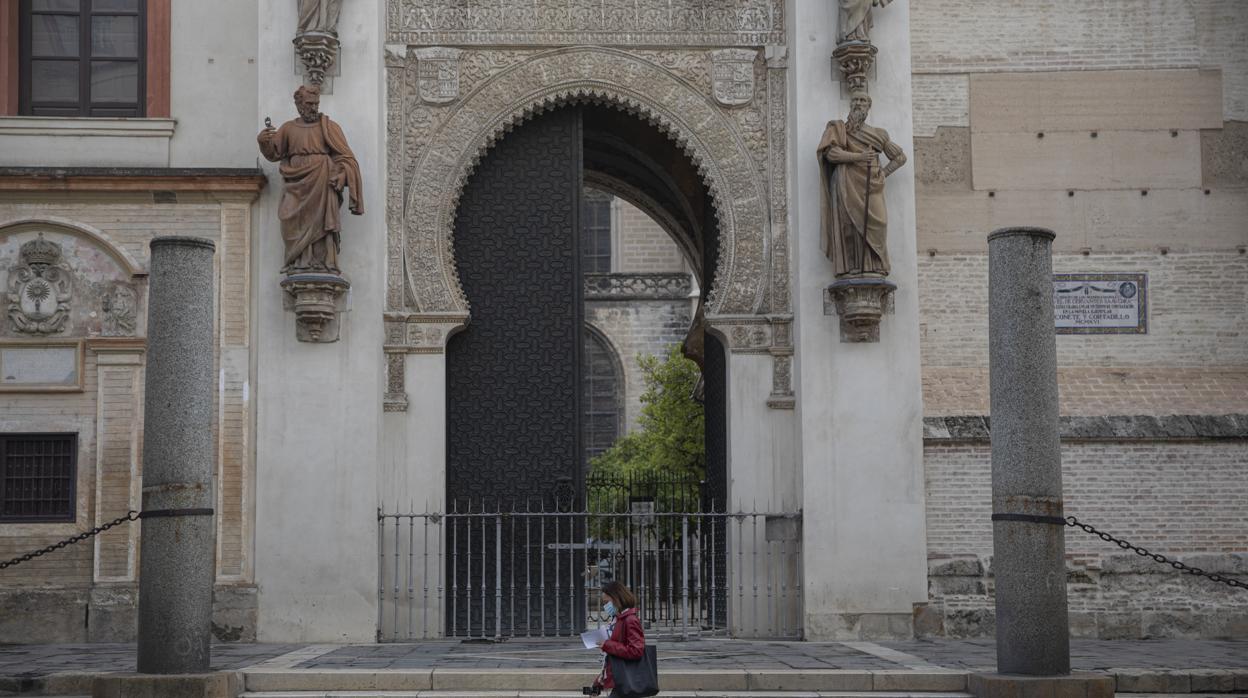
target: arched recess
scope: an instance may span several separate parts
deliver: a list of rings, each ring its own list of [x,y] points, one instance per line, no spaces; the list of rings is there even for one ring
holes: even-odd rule
[[[406,194],[403,251],[408,309],[423,314],[466,316],[470,308],[457,277],[452,235],[458,201],[469,176],[486,151],[511,128],[544,111],[569,103],[591,103],[608,106],[653,125],[691,162],[707,192],[718,228],[719,240],[708,305],[708,314],[750,315],[761,310],[766,285],[770,231],[767,198],[755,164],[735,124],[725,116],[708,95],[656,63],[623,51],[600,47],[576,47],[540,53],[503,71],[464,96],[428,143],[424,144],[409,180]],[[628,197],[628,187],[608,187],[643,207],[655,205],[678,218],[680,213],[644,196]]]
[[[584,431],[582,444],[586,454],[586,461],[610,447],[618,437],[625,433],[624,412],[626,373],[618,351],[605,333],[587,321],[584,326],[582,359],[586,365],[582,387],[584,391],[583,403],[585,411],[582,427]]]
[[[76,236],[86,240],[103,251],[116,262],[121,269],[132,278],[146,275],[146,268],[119,244],[103,231],[79,222],[51,216],[21,218],[0,222],[0,236],[26,232],[52,232]]]

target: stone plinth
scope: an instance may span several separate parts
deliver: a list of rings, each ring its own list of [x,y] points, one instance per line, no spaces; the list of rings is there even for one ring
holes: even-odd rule
[[[297,323],[297,337],[299,341],[319,343],[336,342],[339,338],[338,312],[340,299],[350,287],[349,281],[338,275],[325,273],[300,273],[288,275],[280,284],[291,300]]]
[[[840,318],[841,342],[879,342],[879,328],[881,319],[888,309],[892,295],[896,289],[896,285],[882,278],[874,277],[840,279],[829,286],[827,291]]]
[[[1070,674],[1062,488],[1051,250],[1054,232],[1037,228],[1007,228],[989,234],[989,324],[993,532],[998,670],[1003,673],[1041,676]]]
[[[861,41],[847,41],[839,44],[833,53],[833,62],[843,74],[845,87],[849,93],[866,91],[869,74],[873,66],[878,49],[869,42]]]
[[[172,675],[117,674],[96,677],[92,684],[92,698],[237,698],[242,690],[242,681],[238,674],[230,672]]]
[[[1029,676],[998,674],[973,674],[968,678],[969,690],[976,698],[1113,698],[1115,690],[1114,676],[1086,673],[1077,673],[1063,676]]]

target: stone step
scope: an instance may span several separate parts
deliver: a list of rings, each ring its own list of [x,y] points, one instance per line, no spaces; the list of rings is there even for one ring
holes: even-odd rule
[[[518,692],[535,691],[550,695],[554,692],[568,692],[579,696],[581,687],[590,685],[596,676],[594,671],[558,669],[395,669],[373,670],[351,669],[336,670],[282,669],[243,671],[245,690],[257,693],[291,691],[333,692],[338,691],[395,691],[413,693],[423,691],[504,691],[500,696],[514,695]],[[883,692],[898,694],[921,693],[959,693],[967,691],[967,672],[952,670],[915,671],[911,670],[886,671],[798,669],[780,670],[764,669],[754,670],[734,669],[712,670],[681,669],[664,671],[660,669],[660,683],[665,692],[801,691],[814,692],[860,692],[878,696]]]
[[[240,698],[583,698],[582,692],[552,691],[439,691],[430,690],[426,691],[279,691],[245,692]],[[970,693],[952,692],[948,693],[930,692],[909,693],[901,692],[770,691],[711,691],[664,691],[659,694],[664,698],[972,698]]]

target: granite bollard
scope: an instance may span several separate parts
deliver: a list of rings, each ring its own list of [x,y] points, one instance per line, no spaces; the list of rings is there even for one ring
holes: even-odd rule
[[[989,234],[989,320],[993,537],[996,608],[997,667],[1000,673],[1040,676],[1069,675],[1070,661],[1064,550],[1064,529],[1051,251],[1054,232],[1038,228],[1005,228]]]
[[[215,560],[215,532],[213,507],[213,445],[211,431],[213,411],[213,241],[188,237],[159,237],[151,241],[143,460],[144,464],[137,669],[143,674],[202,674],[209,671],[212,601]]]

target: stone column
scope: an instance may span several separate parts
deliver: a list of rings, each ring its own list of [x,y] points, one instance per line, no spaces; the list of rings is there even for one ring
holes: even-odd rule
[[[151,242],[150,280],[143,458],[143,510],[139,610],[138,672],[154,674],[206,673],[209,669],[209,649],[214,575],[215,529],[213,515],[213,443],[211,430],[214,385],[213,356],[213,241],[188,237],[159,237]]]
[[[1070,674],[1058,401],[1051,254],[1054,232],[1038,228],[1005,228],[989,234],[989,286],[992,488],[998,672],[1003,674],[1060,675]]]

